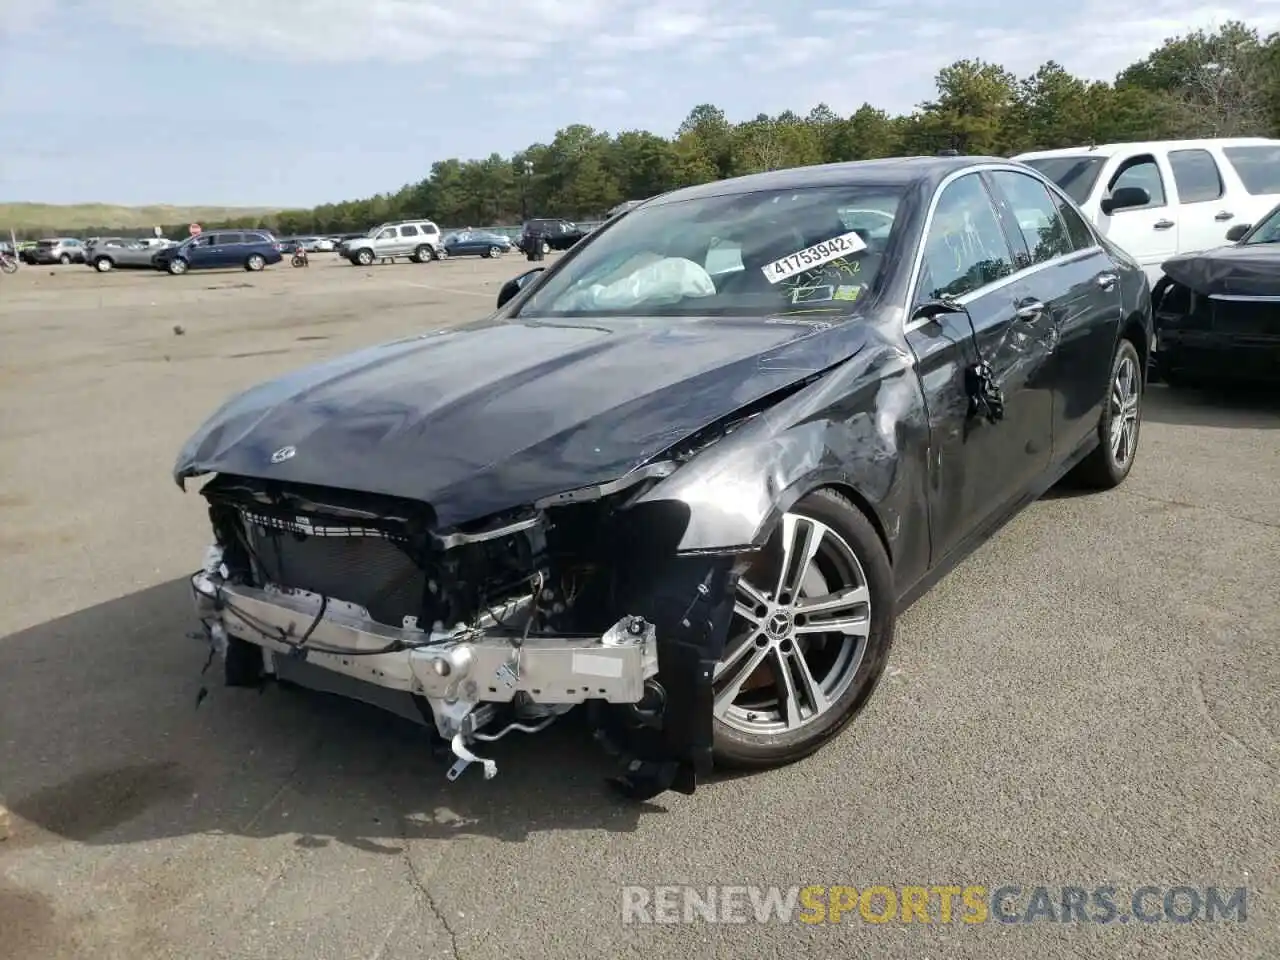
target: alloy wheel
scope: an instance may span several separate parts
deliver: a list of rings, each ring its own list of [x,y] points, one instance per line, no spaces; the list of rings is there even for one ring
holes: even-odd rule
[[[1109,440],[1112,457],[1117,467],[1125,468],[1134,455],[1140,410],[1141,382],[1137,366],[1132,357],[1125,355],[1117,366],[1110,397],[1111,413],[1109,428]]]
[[[739,580],[731,638],[714,674],[714,714],[719,721],[745,734],[773,736],[790,733],[810,725],[828,713],[854,681],[865,655],[871,628],[870,590],[861,562],[846,540],[832,527],[796,512],[782,517],[780,542],[774,562],[748,571]]]

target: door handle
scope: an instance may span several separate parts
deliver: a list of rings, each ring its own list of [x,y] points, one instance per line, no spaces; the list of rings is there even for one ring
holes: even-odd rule
[[[1164,219],[1157,221],[1154,225],[1154,229],[1159,230],[1166,230],[1173,227],[1175,225],[1174,221]]]
[[[1016,316],[1018,320],[1028,322],[1036,319],[1045,311],[1045,304],[1038,300],[1029,298],[1020,302],[1016,309]]]
[[[1225,221],[1233,218],[1233,213],[1226,211],[1222,211],[1215,215],[1214,219],[1217,221]]]
[[[1105,272],[1098,275],[1095,279],[1098,286],[1104,290],[1109,291],[1114,288],[1118,282],[1119,278],[1116,273]]]

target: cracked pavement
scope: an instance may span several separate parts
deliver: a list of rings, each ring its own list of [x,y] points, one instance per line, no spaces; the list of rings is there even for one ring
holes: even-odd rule
[[[1119,491],[1084,497],[1055,491],[1028,509],[901,618],[888,674],[863,716],[821,753],[792,768],[707,783],[693,798],[670,794],[642,807],[619,802],[603,789],[604,759],[574,723],[491,745],[501,772],[487,783],[473,771],[448,785],[420,730],[390,715],[302,690],[224,690],[196,642],[183,577],[201,561],[208,531],[198,495],[177,491],[168,473],[181,441],[233,390],[335,352],[486,314],[501,283],[524,267],[514,259],[359,269],[318,257],[310,270],[197,275],[96,274],[82,267],[25,270],[0,282],[0,800],[10,810],[8,839],[0,842],[0,957],[253,958],[727,957],[1256,958],[1280,956],[1280,599],[1280,400],[1150,389],[1136,470]],[[1249,887],[1247,923],[1176,926],[711,925],[623,926],[620,887],[626,884],[1043,884],[1092,886],[1105,880],[1126,891],[1142,884]]]

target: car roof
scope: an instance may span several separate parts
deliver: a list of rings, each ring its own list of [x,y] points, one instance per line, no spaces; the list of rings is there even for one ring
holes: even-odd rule
[[[1208,138],[1173,140],[1137,141],[1078,146],[1027,152],[1017,155],[1014,159],[1020,162],[1029,159],[1048,159],[1058,157],[1079,157],[1094,154],[1102,160],[1122,151],[1129,152],[1137,150],[1176,149],[1203,149],[1208,147],[1269,146],[1280,146],[1280,140],[1261,137],[1232,137],[1228,138]]]
[[[654,205],[705,197],[750,193],[758,191],[796,189],[834,185],[865,185],[904,186],[922,182],[933,184],[961,169],[987,163],[1010,163],[1006,158],[979,156],[916,156],[813,165],[754,174],[678,189],[648,202]]]

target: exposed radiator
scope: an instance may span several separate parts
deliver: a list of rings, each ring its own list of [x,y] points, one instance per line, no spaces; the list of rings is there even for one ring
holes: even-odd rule
[[[281,586],[302,589],[365,606],[376,621],[398,627],[406,616],[419,616],[426,587],[427,574],[417,567],[397,542],[373,531],[354,528],[323,528],[308,532],[298,525],[243,514],[245,532],[266,579]]]

